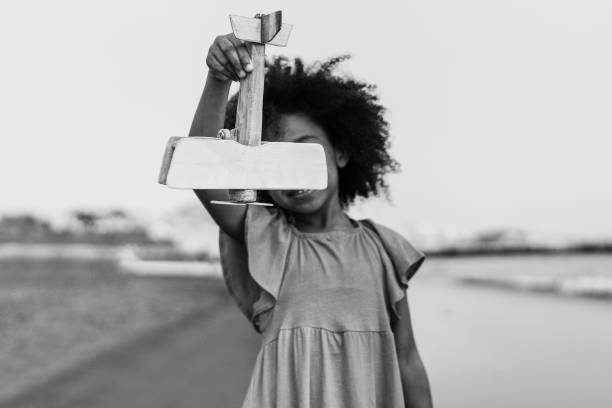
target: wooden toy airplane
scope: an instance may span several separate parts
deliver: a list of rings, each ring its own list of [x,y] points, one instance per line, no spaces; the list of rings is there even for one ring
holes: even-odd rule
[[[235,130],[221,129],[216,137],[171,137],[167,143],[158,182],[172,188],[189,189],[228,189],[231,204],[256,204],[257,190],[272,190],[325,189],[327,185],[327,174],[324,150],[321,145],[314,143],[261,142],[265,44],[286,46],[292,26],[282,23],[282,13],[278,11],[271,14],[250,18],[231,15],[230,19],[233,31],[236,37],[249,43],[253,70],[240,83]]]

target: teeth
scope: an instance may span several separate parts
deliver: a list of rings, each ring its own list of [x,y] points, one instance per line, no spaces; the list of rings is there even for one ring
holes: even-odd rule
[[[292,196],[298,196],[310,193],[313,190],[307,189],[302,189],[300,190],[295,190],[289,194]]]

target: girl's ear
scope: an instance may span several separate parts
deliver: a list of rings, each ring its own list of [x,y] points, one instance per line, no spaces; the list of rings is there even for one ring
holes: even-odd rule
[[[335,149],[335,154],[336,164],[338,168],[343,168],[348,164],[349,160],[349,155],[344,151],[339,149]]]

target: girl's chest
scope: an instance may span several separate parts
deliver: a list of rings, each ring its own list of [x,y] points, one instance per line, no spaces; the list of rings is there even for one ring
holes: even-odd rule
[[[313,240],[302,240],[291,246],[279,293],[278,302],[274,310],[271,327],[273,332],[280,327],[320,327],[335,331],[358,330],[382,330],[387,328],[386,292],[384,283],[385,265],[382,255],[376,244],[367,237],[354,236],[349,239],[343,239],[338,241],[321,239]]]
[[[333,236],[314,239],[300,239],[293,243],[289,252],[285,266],[280,293],[281,297],[308,297],[310,300],[327,296],[370,296],[372,292],[383,288],[384,264],[379,246],[370,237],[356,234],[349,237],[337,237]]]

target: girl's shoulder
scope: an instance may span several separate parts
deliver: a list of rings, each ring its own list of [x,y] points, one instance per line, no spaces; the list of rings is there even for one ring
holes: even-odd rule
[[[358,222],[377,235],[382,245],[392,262],[398,276],[402,282],[407,285],[409,279],[413,276],[423,263],[426,257],[424,253],[418,249],[405,237],[392,229],[368,219],[363,219]]]
[[[367,219],[359,221],[362,225],[375,233],[379,238],[382,245],[389,257],[393,266],[393,273],[387,275],[387,286],[389,294],[389,300],[393,314],[396,319],[400,319],[399,306],[399,302],[406,297],[406,291],[410,280],[420,268],[425,259],[424,253],[419,250],[406,238],[392,229]]]

